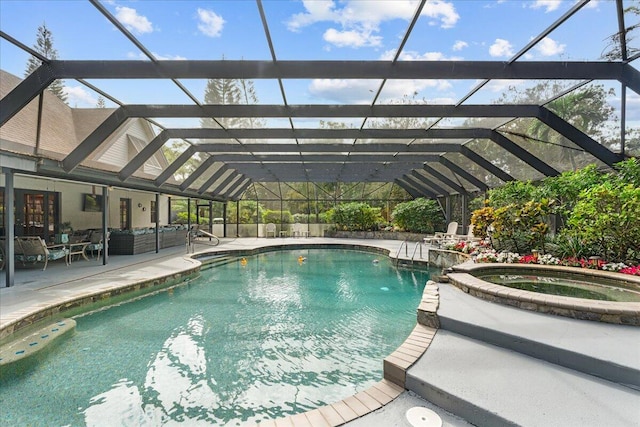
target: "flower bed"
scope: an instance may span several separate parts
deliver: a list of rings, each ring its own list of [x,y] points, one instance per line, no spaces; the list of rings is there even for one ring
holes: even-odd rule
[[[492,248],[488,242],[484,241],[476,242],[467,241],[465,242],[460,242],[446,246],[446,249],[457,251],[471,255],[475,263],[512,263],[567,266],[570,267],[576,267],[615,272],[633,275],[640,276],[640,265],[630,266],[624,263],[620,263],[608,262],[597,257],[585,258],[559,258],[549,254],[544,254],[536,253],[521,255],[517,253],[503,251],[499,252]]]

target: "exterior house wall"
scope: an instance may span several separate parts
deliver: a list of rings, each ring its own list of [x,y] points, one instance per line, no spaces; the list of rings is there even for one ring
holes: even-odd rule
[[[17,189],[31,189],[41,191],[60,192],[61,202],[60,222],[70,222],[74,230],[89,229],[95,229],[102,227],[102,212],[83,212],[83,193],[102,195],[102,186],[98,186],[47,179],[33,178],[21,175],[16,175],[14,184]],[[109,205],[108,228],[119,228],[119,198],[131,198],[131,206],[132,228],[154,227],[155,223],[151,221],[151,201],[155,201],[155,194],[121,189],[110,189],[109,194]],[[168,197],[161,194],[160,199],[159,215],[161,225],[169,224],[168,205]],[[0,187],[4,187],[4,175],[0,174]],[[138,207],[138,203],[142,204],[142,207]]]

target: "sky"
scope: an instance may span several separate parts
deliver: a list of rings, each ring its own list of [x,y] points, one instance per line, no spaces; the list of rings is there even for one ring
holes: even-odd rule
[[[417,6],[418,1],[400,0],[290,1],[262,0],[277,60],[390,60],[394,58]],[[220,59],[271,60],[257,2],[248,0],[222,1],[109,1],[100,2],[138,40],[158,59],[193,60]],[[552,25],[577,3],[572,0],[429,0],[400,55],[399,60],[510,60],[536,36]],[[76,0],[34,1],[0,0],[0,26],[2,31],[28,46],[34,46],[38,27],[44,23],[51,30],[59,59],[146,60],[144,54],[109,22],[90,2]],[[598,60],[606,49],[610,35],[617,31],[615,0],[593,0],[522,56],[523,61]],[[314,80],[284,80],[288,104],[356,103],[370,105],[381,81],[363,80],[318,79]],[[466,96],[479,82],[469,80],[389,80],[381,93],[380,102],[396,102],[404,96],[414,96],[429,103],[452,104]],[[90,82],[125,103],[190,104],[189,98],[171,82],[151,80],[143,81],[94,80]],[[28,55],[2,38],[0,42],[0,65],[3,70],[23,77]],[[511,85],[523,89],[532,82],[492,81],[467,100],[470,104],[496,101]],[[99,95],[76,81],[64,81],[70,105],[76,107],[95,107]],[[260,103],[283,104],[277,81],[254,81]],[[640,97],[627,90],[627,121],[640,124]],[[180,80],[202,102],[206,80]],[[615,90],[609,101],[618,111],[620,104],[620,85],[616,82],[598,82]]]

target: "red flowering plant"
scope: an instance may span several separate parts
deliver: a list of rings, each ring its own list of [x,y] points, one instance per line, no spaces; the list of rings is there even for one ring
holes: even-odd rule
[[[519,263],[528,264],[538,264],[538,255],[536,254],[530,254],[528,255],[524,255],[520,257],[519,262]]]
[[[639,265],[627,267],[620,270],[618,271],[621,273],[633,275],[640,276],[640,263]]]

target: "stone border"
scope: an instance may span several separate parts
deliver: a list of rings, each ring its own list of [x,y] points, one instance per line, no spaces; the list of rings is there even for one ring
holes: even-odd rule
[[[23,332],[33,326],[45,321],[53,321],[79,314],[81,307],[104,304],[111,298],[129,299],[182,283],[200,270],[200,262],[197,266],[165,276],[134,283],[129,283],[119,286],[104,286],[92,292],[86,292],[74,295],[68,298],[60,298],[52,300],[44,304],[40,304],[16,312],[14,317],[0,327],[0,344],[5,344],[16,332]]]
[[[619,273],[560,266],[549,266],[534,264],[478,264],[466,263],[453,267],[453,273],[447,273],[448,281],[470,295],[490,301],[531,311],[557,315],[583,320],[589,320],[622,325],[640,326],[640,303],[632,302],[620,302],[602,301],[550,295],[506,287],[481,280],[475,275],[488,274],[515,273],[530,274],[548,274],[555,277],[567,278],[590,279],[604,281],[608,284],[616,284],[620,287],[640,290],[640,277],[636,277]]]
[[[402,345],[383,360],[383,366],[384,378],[405,389],[406,374],[407,370],[423,355],[431,343],[439,327],[439,321],[437,315],[437,311],[439,304],[439,299],[438,286],[435,281],[429,280],[424,289],[422,298],[417,311],[417,324],[412,332]]]

